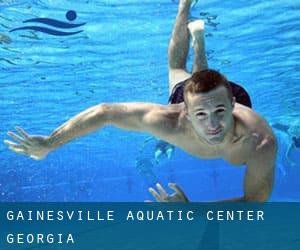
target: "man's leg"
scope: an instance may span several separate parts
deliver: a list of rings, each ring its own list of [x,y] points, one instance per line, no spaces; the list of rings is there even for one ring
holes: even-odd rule
[[[193,73],[199,71],[203,70],[208,68],[208,65],[206,57],[205,48],[204,26],[204,21],[202,20],[197,20],[188,24],[188,28],[190,32],[192,39],[192,44],[194,51],[194,58],[192,71]]]
[[[169,93],[171,94],[173,88],[177,83],[186,79],[190,77],[190,73],[186,72],[186,62],[189,49],[189,35],[187,27],[189,13],[192,0],[180,0],[178,11],[176,18],[169,45],[168,53],[169,67]]]

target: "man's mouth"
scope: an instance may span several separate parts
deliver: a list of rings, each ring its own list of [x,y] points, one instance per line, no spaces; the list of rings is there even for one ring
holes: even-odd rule
[[[219,134],[222,130],[222,128],[220,127],[214,130],[210,130],[208,131],[208,135],[215,135]]]

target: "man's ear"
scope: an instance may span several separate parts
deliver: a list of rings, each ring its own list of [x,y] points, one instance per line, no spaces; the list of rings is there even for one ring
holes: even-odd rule
[[[233,108],[234,108],[236,101],[236,99],[233,95],[232,99],[232,103],[231,101],[232,107]]]
[[[190,122],[190,117],[188,112],[186,104],[185,103],[184,110],[184,114],[188,121],[189,120]]]
[[[190,121],[190,117],[188,113],[186,111],[186,117],[188,121]]]

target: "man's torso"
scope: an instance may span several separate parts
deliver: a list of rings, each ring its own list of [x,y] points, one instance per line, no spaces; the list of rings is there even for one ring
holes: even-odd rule
[[[167,121],[176,124],[172,124],[175,129],[174,135],[168,137],[168,142],[173,144],[181,148],[192,155],[202,158],[222,158],[234,165],[241,165],[246,163],[263,139],[269,136],[274,136],[270,127],[262,118],[251,109],[240,104],[237,103],[233,111],[234,125],[233,136],[225,142],[217,145],[210,145],[205,141],[196,133],[188,119],[186,118],[183,103],[179,104],[171,105],[168,106],[173,106],[168,115],[167,116],[172,118]]]

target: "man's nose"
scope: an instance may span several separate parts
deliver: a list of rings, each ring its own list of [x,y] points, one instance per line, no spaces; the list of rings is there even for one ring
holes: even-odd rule
[[[209,116],[208,123],[208,128],[211,130],[217,129],[219,126],[218,118],[217,120],[216,117],[212,116]]]

